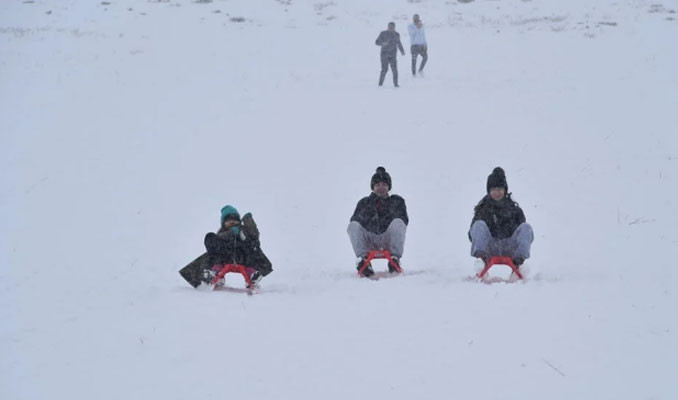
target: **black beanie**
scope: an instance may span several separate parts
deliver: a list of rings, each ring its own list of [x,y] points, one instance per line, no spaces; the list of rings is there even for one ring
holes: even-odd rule
[[[385,168],[380,166],[376,169],[376,173],[372,176],[371,181],[371,189],[373,190],[376,183],[383,182],[388,184],[389,190],[390,192],[392,185],[391,178],[389,174],[386,172]]]
[[[489,193],[491,188],[495,188],[499,187],[504,188],[505,192],[508,192],[508,187],[504,171],[501,167],[496,167],[488,177],[487,180],[487,193]]]

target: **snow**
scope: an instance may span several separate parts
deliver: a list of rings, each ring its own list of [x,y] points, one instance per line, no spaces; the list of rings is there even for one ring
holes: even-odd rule
[[[678,397],[677,280],[673,257],[678,250],[678,110],[677,0],[422,1],[296,0],[132,1],[1,1],[0,7],[0,399],[161,399],[260,398],[275,399],[418,398],[529,399],[673,399]],[[468,280],[477,270],[466,235],[474,206],[484,193],[486,177],[496,165],[505,168],[509,186],[536,232],[526,282],[485,284]],[[369,179],[380,164],[393,176],[393,191],[406,199],[411,220],[403,260],[404,276],[374,281],[356,278],[346,226],[357,201],[369,193]],[[176,272],[203,251],[202,235],[217,228],[220,208],[227,203],[253,213],[262,233],[262,246],[275,267],[255,296],[243,294],[241,277],[228,275],[229,291],[193,290]],[[401,88],[393,89],[390,72],[382,89],[377,87],[379,61],[374,39],[391,19],[396,22],[408,54],[399,58]],[[429,59],[424,79],[410,76],[407,23],[418,12],[427,28]],[[506,277],[507,270],[496,266],[490,273]]]

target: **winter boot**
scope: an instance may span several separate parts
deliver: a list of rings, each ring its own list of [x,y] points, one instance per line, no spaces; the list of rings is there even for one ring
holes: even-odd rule
[[[263,279],[263,275],[260,272],[256,271],[251,275],[250,279],[253,287],[254,286],[258,286],[259,282]]]
[[[366,268],[362,271],[361,276],[366,277],[370,277],[374,275],[374,272],[372,268],[371,263],[368,263]],[[360,272],[360,271],[366,260],[364,257],[363,257],[358,260],[356,269]]]
[[[388,267],[389,273],[398,273],[399,271],[395,268],[392,265],[390,261],[388,264]],[[397,264],[398,268],[399,267],[401,266],[400,262],[400,258],[396,256],[391,256],[393,263]]]
[[[212,269],[204,269],[201,281],[207,284],[211,284],[214,279],[217,275],[218,273]],[[218,280],[215,284],[215,286],[224,286],[225,282],[225,280],[223,276],[222,278]]]

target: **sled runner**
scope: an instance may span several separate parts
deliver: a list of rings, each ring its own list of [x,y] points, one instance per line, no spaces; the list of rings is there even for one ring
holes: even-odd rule
[[[362,277],[364,271],[373,259],[384,259],[388,260],[388,264],[395,269],[396,273],[403,273],[402,269],[398,263],[395,263],[389,250],[374,250],[369,252],[359,271],[358,272],[358,276]]]
[[[505,265],[511,268],[513,272],[522,281],[523,277],[519,270],[515,265],[510,257],[502,256],[495,256],[490,258],[481,272],[476,276],[481,279],[482,279],[493,265]]]

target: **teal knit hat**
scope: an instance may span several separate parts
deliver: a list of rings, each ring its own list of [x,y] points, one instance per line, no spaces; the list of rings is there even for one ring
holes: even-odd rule
[[[236,208],[230,205],[225,205],[221,210],[221,224],[223,225],[225,220],[227,216],[231,215],[235,215],[240,220],[240,216]]]

